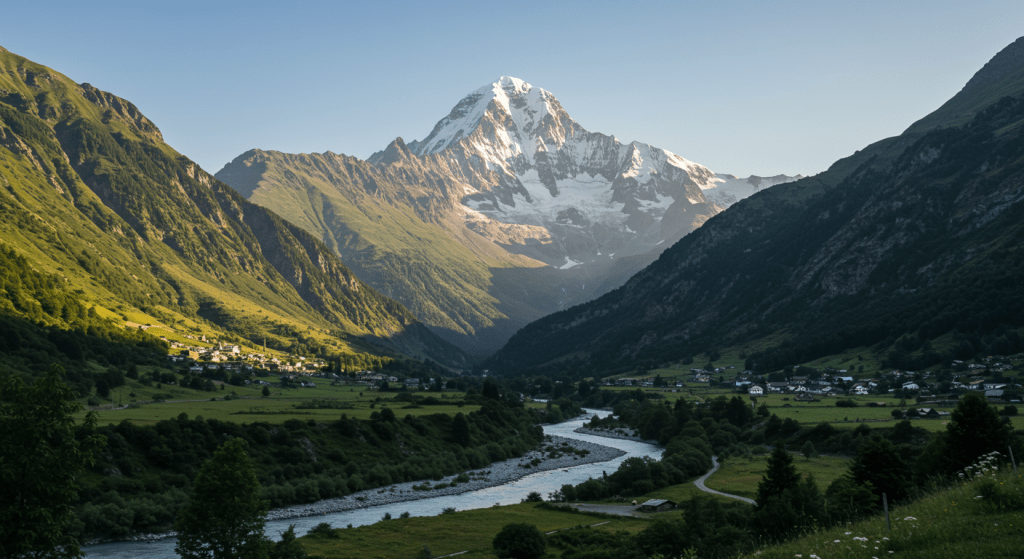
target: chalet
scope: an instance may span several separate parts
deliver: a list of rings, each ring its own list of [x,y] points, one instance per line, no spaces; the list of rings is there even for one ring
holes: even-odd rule
[[[902,387],[904,391],[905,390],[919,390],[920,386],[917,384],[913,382],[907,382],[909,383],[904,383]]]
[[[862,384],[859,384],[854,386],[851,392],[855,395],[868,395],[869,391],[868,387]]]
[[[748,390],[748,394],[754,396],[760,396],[764,394],[764,390],[761,386],[753,385]]]
[[[673,509],[676,505],[675,503],[669,500],[661,499],[651,499],[639,505],[644,512],[664,512]]]
[[[783,392],[788,391],[790,387],[789,383],[785,382],[768,382],[768,388],[769,392]]]

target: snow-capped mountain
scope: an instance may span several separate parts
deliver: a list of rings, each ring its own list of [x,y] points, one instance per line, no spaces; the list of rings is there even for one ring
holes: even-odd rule
[[[338,154],[292,154],[252,149],[225,166],[216,176],[257,204],[273,209],[327,243],[364,281],[405,305],[448,340],[474,352],[492,351],[528,322],[605,294],[657,259],[661,252],[731,203],[721,198],[709,199],[707,193],[730,192],[733,199],[747,195],[707,168],[663,149],[639,142],[623,143],[612,136],[588,131],[571,118],[552,94],[514,78],[504,78],[468,94],[422,140],[405,143],[400,137],[365,161]]]
[[[778,175],[771,177],[760,177],[755,175],[745,178],[740,178],[730,174],[718,173],[714,182],[709,186],[704,188],[704,195],[712,202],[724,208],[729,206],[744,198],[769,187],[802,179],[803,175],[790,176],[784,175]]]
[[[666,150],[638,142],[625,144],[612,136],[587,131],[571,118],[552,94],[516,78],[504,77],[465,96],[425,139],[408,143],[409,150],[420,158],[440,160],[466,184],[460,202],[464,220],[471,229],[505,246],[508,250],[527,255],[556,267],[569,268],[582,263],[647,253],[660,244],[670,245],[726,206],[709,202],[704,189],[714,189],[721,180],[710,170]],[[370,162],[382,162],[382,152],[370,158]],[[509,228],[515,225],[514,240],[509,240]]]

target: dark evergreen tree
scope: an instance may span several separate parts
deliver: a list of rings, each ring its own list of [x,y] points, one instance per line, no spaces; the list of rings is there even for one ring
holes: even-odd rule
[[[543,556],[546,548],[545,536],[533,525],[522,523],[515,523],[504,526],[491,542],[497,556],[502,559],[535,559]]]
[[[462,412],[458,412],[454,418],[452,426],[452,433],[454,441],[464,447],[470,443],[470,427],[465,415]]]
[[[26,387],[20,378],[9,375],[0,376],[0,557],[64,558],[81,556],[79,541],[69,533],[68,526],[74,516],[73,507],[78,499],[77,477],[102,445],[103,439],[93,434],[95,418],[88,414],[83,426],[76,429],[73,414],[82,408],[71,389],[61,378],[62,369],[55,365],[31,387]]]
[[[1000,418],[995,408],[990,405],[982,394],[970,393],[963,396],[957,406],[951,414],[945,435],[946,448],[952,462],[953,471],[959,470],[969,465],[982,455],[995,450],[1006,456],[1008,448],[1013,441],[1013,433],[1011,425]]]
[[[875,435],[859,445],[857,454],[850,466],[850,474],[856,483],[863,486],[869,484],[876,498],[877,503],[881,505],[881,494],[885,493],[890,503],[907,498],[911,493],[913,486],[909,468],[894,445],[885,439]]]
[[[192,491],[175,524],[179,536],[174,550],[185,559],[258,559],[268,557],[268,546],[263,533],[268,505],[261,497],[261,488],[244,440],[236,438],[226,441],[203,466],[193,485]]]
[[[795,489],[800,481],[800,476],[793,465],[792,456],[781,446],[776,446],[767,460],[766,471],[757,487],[756,499],[758,508],[772,497],[781,495],[788,490]]]

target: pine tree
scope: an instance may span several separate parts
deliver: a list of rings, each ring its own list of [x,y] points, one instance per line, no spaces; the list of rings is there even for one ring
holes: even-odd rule
[[[81,409],[72,390],[61,378],[64,369],[54,364],[47,374],[28,387],[17,377],[6,375],[0,378],[0,556],[50,558],[81,557],[78,540],[68,533],[68,525],[74,517],[74,506],[78,500],[76,479],[85,465],[90,464],[106,439],[91,433],[96,421],[92,413],[86,416],[85,424],[76,430],[73,414]]]
[[[179,534],[175,549],[184,559],[261,559],[267,557],[269,547],[263,533],[269,503],[261,499],[259,482],[244,440],[236,438],[226,441],[203,466],[196,478],[188,501],[180,513],[175,527]]]
[[[781,495],[787,490],[795,489],[799,484],[800,476],[797,472],[791,455],[781,446],[776,446],[768,459],[765,473],[757,489],[756,499],[758,507],[762,507],[772,497]]]

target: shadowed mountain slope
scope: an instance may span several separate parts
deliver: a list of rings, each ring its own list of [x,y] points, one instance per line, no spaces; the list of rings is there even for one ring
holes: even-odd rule
[[[748,366],[768,371],[861,346],[891,349],[884,358],[890,366],[910,368],[980,351],[1007,352],[1024,350],[1018,330],[1024,323],[1024,295],[1017,279],[1024,270],[1021,252],[1024,228],[1024,43],[1020,39],[996,55],[955,98],[899,136],[876,142],[818,175],[771,188],[735,204],[680,241],[623,286],[597,300],[552,315],[527,326],[484,366],[508,374],[538,367],[571,367],[606,373],[655,364],[729,346],[747,347]]]

